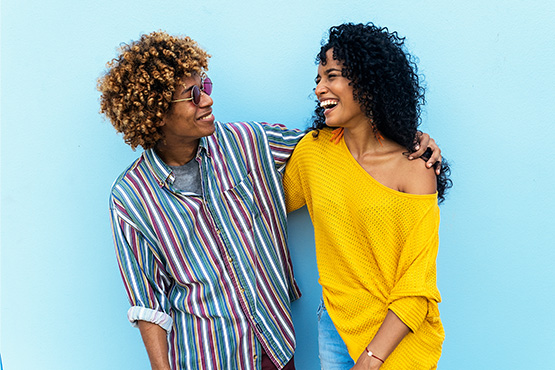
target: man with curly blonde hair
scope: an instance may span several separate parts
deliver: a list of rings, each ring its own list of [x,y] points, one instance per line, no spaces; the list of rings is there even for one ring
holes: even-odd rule
[[[280,126],[248,122],[222,124],[215,122],[212,114],[211,81],[206,75],[209,55],[188,37],[175,37],[162,32],[153,32],[121,48],[120,55],[109,63],[107,72],[99,80],[101,109],[132,149],[141,146],[145,151],[114,183],[110,199],[111,217],[119,267],[131,305],[127,315],[132,324],[140,329],[153,369],[294,369],[293,358],[295,340],[289,302],[301,296],[294,279],[286,239],[286,217],[281,180],[282,170],[295,145],[305,133]]]
[[[286,212],[281,180],[285,164],[304,132],[266,123],[244,122],[222,124],[215,121],[212,113],[211,82],[206,73],[209,55],[188,37],[175,37],[161,31],[142,36],[139,40],[123,46],[117,58],[108,63],[108,69],[98,82],[101,110],[132,149],[141,146],[144,150],[141,156],[117,178],[112,188],[110,200],[112,227],[119,267],[130,303],[128,318],[133,325],[139,327],[153,369],[294,369],[293,357],[295,338],[289,303],[301,296],[295,281],[286,241]],[[428,138],[426,134],[420,145],[426,145]]]

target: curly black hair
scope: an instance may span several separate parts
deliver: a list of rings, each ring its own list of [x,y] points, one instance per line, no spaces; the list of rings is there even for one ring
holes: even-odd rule
[[[424,89],[421,85],[415,60],[404,48],[404,39],[395,32],[391,32],[386,28],[377,27],[373,23],[361,24],[346,23],[330,28],[328,40],[323,42],[315,63],[327,64],[326,52],[331,49],[334,60],[341,61],[343,66],[342,75],[348,79],[353,87],[353,96],[360,104],[367,117],[372,119],[375,129],[384,136],[403,146],[410,152],[415,151],[418,129],[420,123],[421,107],[425,102]],[[447,190],[453,185],[449,178],[450,170],[447,161],[443,160],[440,165],[441,172],[437,179],[438,203],[443,202]],[[311,128],[318,130],[326,127],[324,112],[317,100]]]

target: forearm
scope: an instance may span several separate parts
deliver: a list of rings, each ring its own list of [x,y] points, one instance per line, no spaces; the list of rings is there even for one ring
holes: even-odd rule
[[[381,355],[384,360],[390,355],[402,340],[410,331],[409,327],[403,323],[399,317],[393,312],[389,310],[386,317],[375,336],[367,347],[370,350],[377,355]]]
[[[403,322],[393,311],[389,310],[383,322],[378,331],[359,358],[353,369],[367,369],[372,370],[380,368],[382,364],[381,360],[385,361],[387,358],[395,349],[403,339],[410,331],[409,327],[403,323]],[[372,357],[368,356],[368,351],[370,351],[377,357]]]
[[[140,320],[137,322],[151,364],[152,370],[171,370],[168,355],[167,332],[158,325],[145,321]]]

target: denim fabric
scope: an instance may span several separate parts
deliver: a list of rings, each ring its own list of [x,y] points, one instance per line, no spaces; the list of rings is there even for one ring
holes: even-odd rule
[[[318,319],[318,330],[319,356],[322,370],[348,370],[352,368],[355,363],[349,354],[346,346],[336,329],[324,305],[322,300],[317,311]]]

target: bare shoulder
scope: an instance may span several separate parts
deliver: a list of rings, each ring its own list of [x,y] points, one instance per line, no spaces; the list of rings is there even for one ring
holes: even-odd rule
[[[402,174],[400,181],[400,188],[402,192],[413,194],[434,194],[437,190],[436,174],[433,168],[427,168],[424,160],[419,159],[409,160],[405,157],[399,161],[399,169],[401,170]]]

